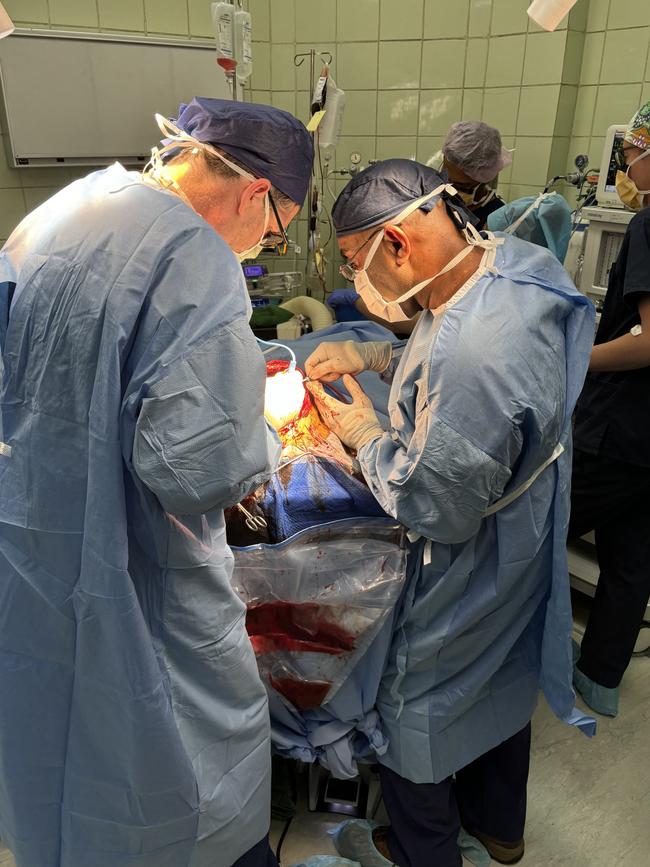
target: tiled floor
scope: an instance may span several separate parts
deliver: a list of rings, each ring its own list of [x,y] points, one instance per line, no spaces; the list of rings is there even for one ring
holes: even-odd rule
[[[526,837],[527,851],[521,867],[648,867],[650,858],[650,659],[641,658],[633,661],[622,686],[621,713],[615,721],[599,717],[599,735],[591,741],[556,721],[544,704],[540,705],[533,722],[533,755],[529,793],[529,814]],[[284,864],[291,865],[312,854],[325,854],[335,852],[326,831],[341,819],[329,815],[309,814],[303,806],[283,845],[282,858]],[[14,867],[14,861],[0,843],[0,867]],[[272,842],[276,843],[282,823],[273,823]]]

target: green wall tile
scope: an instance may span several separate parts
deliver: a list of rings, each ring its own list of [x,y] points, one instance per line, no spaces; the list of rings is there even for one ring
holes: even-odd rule
[[[381,0],[380,13],[380,40],[407,39],[418,39],[422,37],[423,23],[423,0]]]
[[[98,0],[99,24],[101,28],[114,29],[126,31],[144,32],[144,9],[143,0]]]
[[[538,185],[524,184],[517,184],[511,183],[509,189],[509,194],[508,201],[514,201],[520,198],[525,197],[535,196],[539,194],[540,190]]]
[[[458,88],[463,86],[466,51],[466,40],[450,39],[446,40],[425,41],[423,44],[421,85],[423,89],[430,88]]]
[[[270,0],[273,4],[272,8],[271,23],[271,40],[273,44],[286,43],[292,43],[296,40],[295,25],[295,5],[294,0]]]
[[[560,91],[555,124],[554,135],[563,136],[571,136],[573,127],[578,91],[578,87],[571,85],[562,85]]]
[[[296,94],[293,92],[273,91],[272,96],[272,104],[273,106],[295,115],[296,111]]]
[[[467,44],[467,48],[465,64],[465,71],[464,86],[472,88],[484,86],[486,72],[489,43],[487,39],[470,39]]]
[[[593,168],[599,168],[602,160],[605,138],[603,137],[592,136],[590,139],[589,148],[590,161]]]
[[[545,85],[522,87],[516,130],[517,135],[530,136],[553,136],[560,93],[560,85]]]
[[[493,6],[491,25],[491,35],[500,35],[520,33],[526,33],[528,29],[528,17],[526,13],[527,5],[519,0],[496,0]]]
[[[151,33],[161,33],[187,36],[189,32],[189,23],[187,5],[173,0],[145,0],[145,14],[147,31]]]
[[[30,23],[47,24],[49,19],[48,14],[48,0],[3,0],[3,4],[10,17],[15,24]]]
[[[214,31],[210,11],[210,3],[205,0],[188,0],[189,22],[190,35],[208,38],[214,38]]]
[[[490,25],[493,5],[492,0],[470,0],[469,25],[469,36],[488,36],[490,32]]]
[[[607,26],[607,22],[610,0],[589,0],[589,6],[586,29],[588,32],[595,31],[605,30]]]
[[[520,91],[519,86],[509,88],[487,88],[484,94],[482,120],[500,130],[502,135],[510,135],[515,134],[519,107]]]
[[[440,3],[426,0],[425,7],[424,38],[429,39],[456,38],[466,37],[468,31],[469,9],[469,0],[456,0],[452,3],[445,4],[444,11],[441,10]]]
[[[497,185],[497,191],[500,197],[506,202],[511,201],[510,187],[510,183],[502,183],[500,178]]]
[[[561,82],[563,69],[567,35],[567,31],[557,31],[552,33],[536,33],[528,35],[526,44],[523,77],[523,84],[552,84]]]
[[[9,188],[20,188],[22,184],[22,174],[30,169],[20,169],[10,168],[7,162],[6,153],[3,137],[0,135],[0,191]]]
[[[24,193],[26,213],[29,213],[34,210],[50,198],[58,191],[59,187],[32,187],[34,188],[25,189]]]
[[[336,168],[343,168],[347,167],[349,161],[350,155],[354,152],[360,153],[362,157],[362,165],[367,167],[369,160],[376,158],[376,137],[372,136],[357,136],[341,135],[337,149],[337,156],[341,164]]]
[[[334,41],[336,37],[336,0],[299,0],[296,4],[296,42],[312,42]]]
[[[568,26],[570,30],[585,32],[587,25],[589,6],[589,0],[579,0],[570,11],[568,18]]]
[[[347,0],[337,0],[337,41],[354,41],[377,40],[379,29],[379,0],[355,0],[351,2]]]
[[[592,128],[592,134],[596,136],[605,135],[608,127],[613,124],[624,124],[628,122],[640,105],[641,93],[641,84],[618,84],[616,85],[601,85],[598,90]]]
[[[451,124],[459,120],[462,113],[462,90],[436,91],[422,91],[420,95],[419,130],[420,135],[444,135]]]
[[[650,25],[650,4],[645,0],[615,0],[610,4],[607,25],[607,29],[611,30],[619,28],[628,28]]]
[[[415,135],[418,131],[418,114],[419,96],[417,91],[404,90],[396,91],[379,91],[377,106],[377,135]]]
[[[418,136],[417,161],[425,165],[428,165],[437,170],[440,166],[441,160],[441,150],[444,138],[441,136]]]
[[[271,44],[271,86],[272,90],[296,90],[296,68],[294,64],[294,60],[295,50],[293,45],[277,44]],[[304,64],[308,66],[308,58]]]
[[[501,189],[502,185],[509,185],[511,180],[512,168],[512,163],[500,171],[498,178],[498,188]],[[514,152],[515,142],[516,140],[514,136],[502,136],[502,146],[511,151]]]
[[[96,0],[49,0],[50,20],[52,25],[63,26],[70,28],[79,27],[88,27],[93,28],[98,26],[98,20]]]
[[[251,98],[251,102],[268,105],[272,105],[271,92],[268,90],[252,90],[250,93]]]
[[[252,17],[253,39],[259,41],[270,41],[270,4],[271,0],[249,0],[248,7]],[[175,6],[177,4],[172,0]]]
[[[600,79],[600,71],[603,59],[605,32],[596,31],[585,35],[584,47],[580,78],[580,85],[597,84]]]
[[[343,120],[342,134],[351,136],[366,135],[375,135],[377,124],[377,93],[366,91],[346,91],[346,108]]]
[[[650,101],[650,81],[649,83],[644,84],[640,101],[640,106],[645,104]]]
[[[328,54],[332,56],[332,62],[330,68],[330,72],[338,84],[337,51],[336,43],[329,43],[325,44],[315,43],[295,43],[295,53],[307,53],[313,48],[316,54],[315,77],[320,74],[324,61],[323,55],[327,56]],[[306,57],[303,64],[299,67],[294,67],[296,70],[296,85],[299,90],[305,90],[312,89],[314,83],[310,79],[310,58]]]
[[[409,159],[416,159],[417,149],[417,136],[404,137],[398,136],[391,136],[387,137],[379,136],[377,139],[376,158],[382,160],[394,158]]]
[[[557,136],[553,138],[548,167],[548,179],[565,174],[567,161],[569,157],[569,150],[570,138]]]
[[[566,84],[579,85],[585,39],[585,33],[569,30],[567,34],[567,37],[561,81]]]
[[[26,214],[26,210],[23,189],[1,189],[0,196],[2,203],[0,210],[0,237],[7,238],[13,230]]]
[[[650,30],[646,28],[633,28],[629,29],[608,31],[606,35],[600,81],[604,83],[617,83],[634,82],[643,80],[648,49]]]
[[[484,93],[483,89],[476,89],[466,88],[463,90],[462,103],[462,120],[480,120],[482,116],[483,108]]]
[[[60,188],[69,182],[69,178],[68,169],[61,167],[43,167],[41,168],[31,168],[18,170],[18,172],[23,188],[40,187]],[[94,169],[88,168],[85,173]]]
[[[526,41],[526,35],[514,35],[490,38],[486,79],[486,86],[502,86],[517,85],[521,83],[522,71]]]
[[[260,90],[266,90],[271,88],[271,46],[267,43],[259,43],[255,42],[252,46],[253,56],[253,69],[251,79],[251,84],[253,88]]]
[[[378,43],[339,43],[336,50],[337,56],[338,84],[344,89],[377,89],[377,77]]]
[[[420,88],[420,60],[421,48],[420,44],[407,41],[379,42],[379,89],[393,89]]]
[[[595,105],[598,88],[595,86],[582,86],[578,88],[572,132],[572,136],[590,136],[592,127]]]
[[[515,140],[515,149],[511,179],[512,184],[532,185],[538,187],[543,187],[548,179],[548,168],[553,139],[550,137],[546,138],[536,137],[523,137],[517,136]]]

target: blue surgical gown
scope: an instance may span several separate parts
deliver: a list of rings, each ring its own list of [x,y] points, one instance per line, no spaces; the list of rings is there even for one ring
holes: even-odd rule
[[[585,377],[593,338],[594,310],[549,251],[507,235],[496,251],[493,269],[484,271],[452,299],[445,310],[424,312],[395,370],[389,404],[391,430],[362,448],[358,457],[365,477],[383,508],[421,538],[410,560],[407,586],[376,704],[390,745],[380,761],[415,783],[430,783],[442,780],[523,728],[532,716],[541,686],[556,715],[591,732],[593,721],[574,710],[570,637],[572,626],[566,547],[571,463],[571,414]],[[485,510],[530,479],[561,442],[566,450],[519,498],[488,518]]]
[[[226,544],[223,511],[268,478],[280,448],[263,420],[264,361],[248,326],[250,309],[240,266],[223,240],[176,195],[144,184],[117,164],[70,185],[25,218],[0,254],[0,641],[0,836],[24,867],[227,867],[266,835],[269,823],[270,755],[267,701],[244,625],[244,606],[230,587],[232,556]]]

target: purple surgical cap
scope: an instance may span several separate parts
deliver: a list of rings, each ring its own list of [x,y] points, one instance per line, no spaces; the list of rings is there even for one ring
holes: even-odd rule
[[[304,125],[291,114],[271,106],[195,96],[188,104],[180,104],[176,125],[199,141],[216,147],[233,157],[255,176],[268,179],[272,185],[296,203],[302,206],[308,190],[312,171],[313,155],[312,140]]]

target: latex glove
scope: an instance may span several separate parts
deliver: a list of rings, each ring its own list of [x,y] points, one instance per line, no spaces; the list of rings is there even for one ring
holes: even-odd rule
[[[345,403],[326,394],[321,384],[317,382],[306,383],[306,386],[313,398],[324,422],[340,439],[345,445],[357,451],[374,438],[384,433],[370,400],[361,387],[352,376],[344,375],[343,381],[352,399],[352,403]]]
[[[344,374],[350,374],[355,375],[367,370],[373,370],[381,373],[389,366],[392,356],[392,345],[390,341],[360,342],[349,340],[340,342],[324,342],[310,355],[305,364],[305,371],[308,377],[313,380],[334,381]]]

